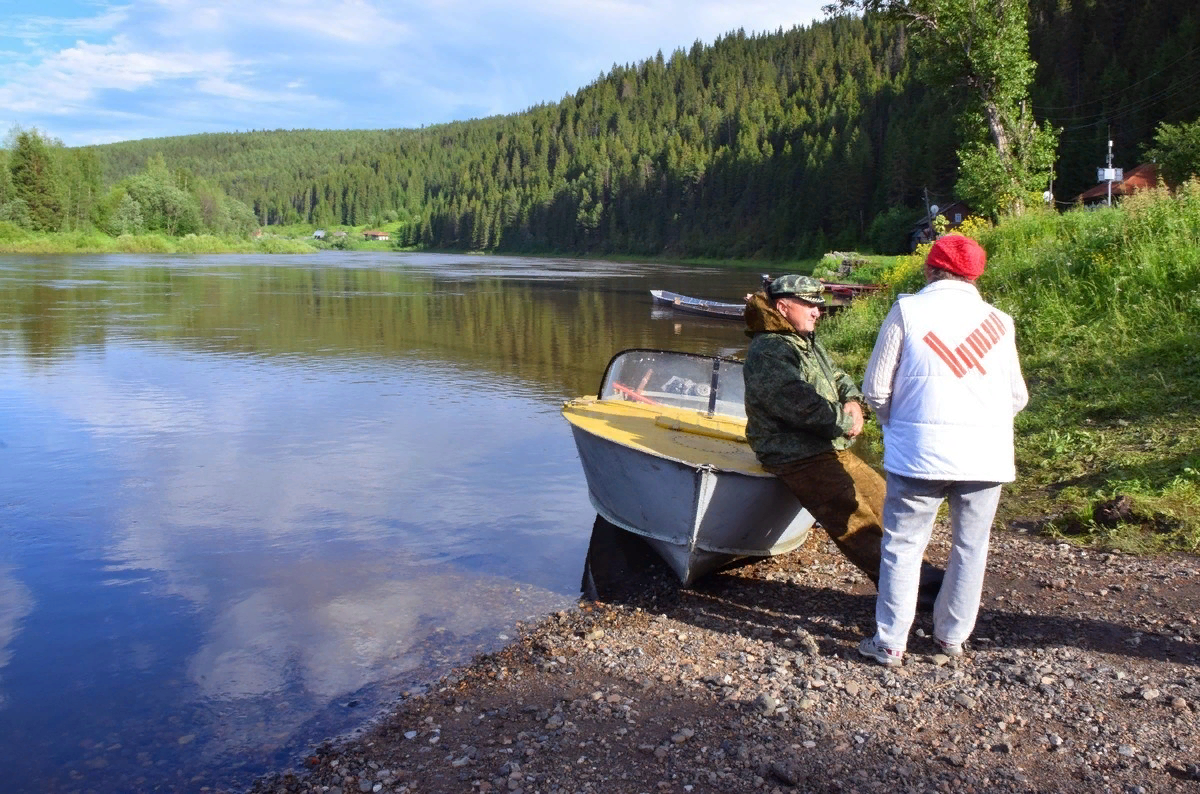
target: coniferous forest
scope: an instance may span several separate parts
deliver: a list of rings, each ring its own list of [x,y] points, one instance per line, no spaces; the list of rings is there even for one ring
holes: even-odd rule
[[[840,16],[806,27],[755,35],[736,33],[633,65],[617,66],[572,96],[519,113],[415,129],[215,133],[129,142],[59,151],[60,170],[72,172],[56,212],[36,221],[43,228],[89,223],[111,232],[124,225],[243,229],[248,223],[377,226],[387,228],[399,245],[518,252],[546,251],[725,257],[806,257],[834,248],[869,247],[881,252],[898,251],[927,204],[953,201],[958,141],[954,99],[925,87],[901,26],[878,19]],[[1030,0],[1030,48],[1038,67],[1032,92],[1035,115],[1062,129],[1052,194],[1063,205],[1093,183],[1112,139],[1116,165],[1131,168],[1141,162],[1159,123],[1190,122],[1200,114],[1200,15],[1191,0]],[[162,195],[170,189],[174,188],[204,195],[173,215]]]

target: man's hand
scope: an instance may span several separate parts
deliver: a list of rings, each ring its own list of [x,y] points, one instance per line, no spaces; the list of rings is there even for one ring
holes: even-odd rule
[[[853,424],[850,430],[845,434],[850,438],[855,438],[862,432],[865,420],[863,410],[859,402],[855,401],[848,401],[842,405],[844,409],[853,419]]]

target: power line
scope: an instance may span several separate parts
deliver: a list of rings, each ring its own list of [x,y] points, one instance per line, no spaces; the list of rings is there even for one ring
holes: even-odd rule
[[[1106,112],[1101,112],[1083,116],[1094,120],[1071,124],[1070,121],[1079,122],[1079,117],[1056,120],[1048,116],[1044,117],[1053,123],[1064,124],[1064,131],[1083,129],[1110,122],[1114,120],[1130,116],[1162,103],[1177,95],[1200,86],[1200,72],[1175,83],[1153,94],[1144,96],[1127,105],[1114,108]]]
[[[1200,84],[1200,70],[1193,74],[1183,76],[1156,92],[1139,96],[1123,106],[1118,104],[1112,112],[1122,112],[1129,109],[1138,109],[1155,103],[1194,86]],[[1096,116],[1105,116],[1105,111],[1089,115]]]
[[[1176,64],[1190,57],[1197,49],[1194,45],[1188,52],[1149,75],[1109,94],[1096,99],[1088,100],[1073,105],[1061,106],[1044,106],[1042,110],[1069,110],[1091,104],[1102,103],[1123,93],[1131,90],[1138,85],[1160,75]]]
[[[1102,118],[1096,121],[1068,128],[1064,128],[1062,132],[1068,132],[1084,130],[1093,130],[1106,124],[1110,119]],[[1176,107],[1180,112],[1185,113],[1195,108],[1200,108],[1200,96],[1190,103]],[[1060,135],[1060,142],[1064,140],[1075,141],[1087,140],[1093,138],[1094,132],[1093,135]]]

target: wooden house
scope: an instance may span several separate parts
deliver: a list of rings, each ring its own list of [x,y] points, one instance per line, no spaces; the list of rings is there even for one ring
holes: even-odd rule
[[[1129,195],[1135,192],[1155,187],[1158,182],[1158,172],[1156,163],[1144,163],[1124,173],[1124,178],[1120,181],[1112,181],[1111,186],[1111,194],[1113,199]],[[1075,202],[1089,207],[1107,203],[1109,194],[1109,183],[1105,181],[1098,184],[1076,196]]]
[[[390,239],[388,233],[380,230],[364,230],[362,233],[365,240],[380,240],[385,241]]]
[[[933,241],[936,237],[933,225],[933,221],[936,216],[943,216],[947,222],[947,230],[952,230],[961,225],[971,213],[970,207],[964,201],[955,201],[945,207],[939,207],[935,214],[927,213],[914,225],[910,233],[910,250],[915,250],[921,244]]]

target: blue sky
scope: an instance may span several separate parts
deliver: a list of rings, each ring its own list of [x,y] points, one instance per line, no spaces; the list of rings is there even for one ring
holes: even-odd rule
[[[287,128],[379,128],[410,127],[517,111],[570,94],[618,64],[632,63],[700,41],[709,43],[730,30],[771,31],[821,19],[824,0],[424,0],[136,0],[120,3],[97,0],[0,0],[0,135],[15,125],[37,128],[72,145],[217,131]]]

